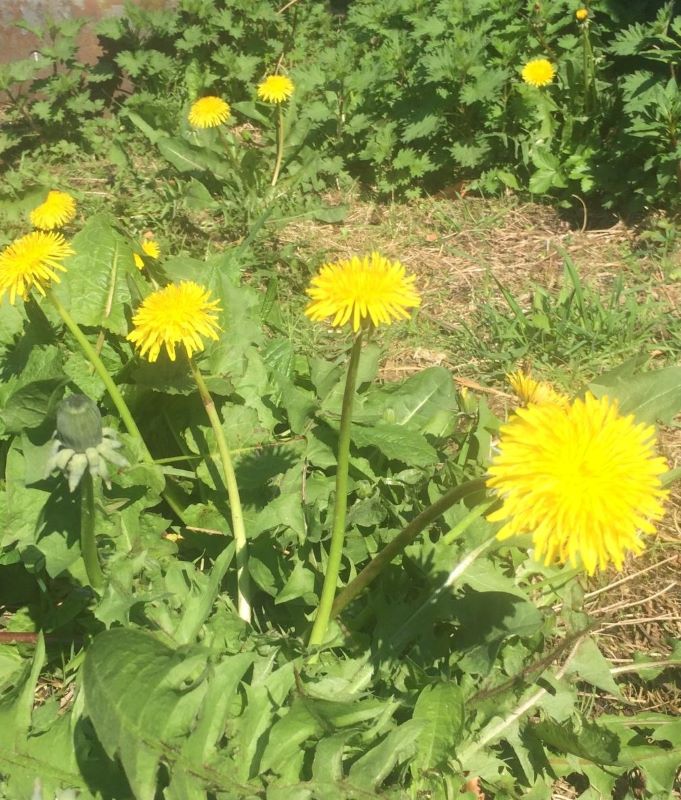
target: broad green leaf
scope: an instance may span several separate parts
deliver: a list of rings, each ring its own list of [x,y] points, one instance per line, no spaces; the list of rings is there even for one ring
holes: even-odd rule
[[[83,798],[92,798],[82,777],[75,754],[71,715],[65,715],[39,735],[32,735],[32,720],[35,692],[40,672],[45,660],[45,644],[41,633],[38,639],[32,663],[28,665],[21,679],[14,688],[0,699],[0,772],[7,781],[6,787],[13,797],[31,797],[36,781],[40,781],[46,796],[54,796],[59,789],[76,789]]]
[[[53,413],[63,394],[67,380],[62,377],[36,381],[24,385],[9,397],[2,412],[2,418],[7,432],[16,433],[24,429],[38,427]]]
[[[418,746],[418,739],[424,728],[424,721],[412,719],[392,730],[381,743],[369,750],[354,763],[350,770],[348,778],[350,785],[369,789],[378,788],[397,765],[402,764],[413,756]]]
[[[612,665],[601,653],[596,643],[592,637],[586,637],[579,645],[578,649],[568,666],[566,671],[566,675],[576,675],[596,687],[616,696],[620,696],[620,690],[610,671]]]
[[[161,154],[177,169],[181,172],[198,172],[209,171],[219,177],[228,178],[232,175],[227,163],[216,154],[204,148],[193,146],[181,139],[164,137],[157,141],[157,146]]]
[[[368,447],[375,447],[388,458],[400,461],[411,466],[428,466],[438,461],[438,455],[435,450],[418,431],[405,428],[397,424],[379,422],[370,427],[353,424],[351,437],[354,445],[359,448]]]
[[[624,414],[633,414],[638,422],[669,424],[673,418],[681,409],[681,393],[678,388],[681,383],[681,367],[673,366],[659,370],[632,375],[615,370],[599,377],[588,386],[597,397],[607,395],[619,401],[620,411]]]
[[[312,766],[312,774],[314,779],[331,782],[340,782],[343,776],[343,755],[350,733],[342,733],[325,737],[316,745],[314,760]]]
[[[223,551],[214,562],[210,573],[201,589],[200,594],[187,598],[184,604],[185,608],[180,624],[174,633],[174,637],[178,644],[190,644],[194,642],[207,618],[210,614],[221,587],[221,583],[234,556],[234,543],[225,541],[225,545]]]
[[[431,367],[413,376],[402,383],[371,390],[353,418],[355,422],[367,423],[379,420],[440,437],[447,436],[452,432],[458,407],[455,388],[449,371],[441,367]]]
[[[311,712],[309,706],[300,699],[296,699],[283,717],[276,722],[269,733],[267,745],[264,751],[260,767],[261,771],[271,770],[279,775],[286,770],[288,762],[298,754],[302,744],[307,739],[320,734],[323,730],[321,723]]]
[[[145,285],[134,264],[130,242],[117,230],[115,221],[106,214],[98,214],[91,217],[71,242],[76,252],[67,262],[67,271],[61,278],[61,282],[53,287],[53,291],[78,324],[98,329],[102,327],[120,336],[128,335],[129,327],[125,312],[132,302],[128,278]]]
[[[556,723],[551,720],[545,720],[532,726],[532,731],[542,742],[563,753],[571,753],[597,764],[617,764],[620,748],[620,738],[606,728],[584,720],[577,726],[571,721]]]
[[[87,652],[83,667],[83,685],[85,696],[85,707],[99,739],[110,758],[118,755],[137,800],[153,800],[156,795],[156,776],[161,758],[166,758],[187,734],[206,692],[206,680],[200,680],[206,665],[206,652],[173,651],[151,634],[133,629],[112,629],[97,636]]]
[[[463,697],[460,687],[452,682],[443,682],[425,686],[416,702],[412,718],[424,722],[424,727],[418,738],[416,754],[412,762],[412,769],[423,771],[437,768],[446,762],[453,754],[462,734],[464,719],[464,708]]]
[[[208,690],[197,718],[196,726],[182,748],[181,755],[183,765],[208,764],[224,733],[228,714],[228,708],[233,701],[238,687],[245,673],[253,662],[254,656],[249,653],[240,653],[228,657],[215,666],[209,682]],[[192,773],[191,769],[185,767],[175,770],[172,781],[166,792],[168,800],[187,800],[187,798],[200,798],[205,790],[201,778]]]

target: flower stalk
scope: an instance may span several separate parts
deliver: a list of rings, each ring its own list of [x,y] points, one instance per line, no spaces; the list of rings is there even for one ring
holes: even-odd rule
[[[247,542],[239,491],[233,464],[220,419],[213,400],[203,377],[191,358],[187,357],[188,363],[215,436],[222,467],[225,485],[229,499],[233,534],[235,542],[237,573],[237,604],[239,617],[247,622],[251,622],[250,589],[250,582],[248,570],[248,557]]]
[[[94,590],[100,592],[106,582],[100,565],[95,538],[95,519],[94,482],[89,470],[86,470],[80,484],[80,501],[81,505],[80,524],[80,540],[81,552],[89,582]]]
[[[342,612],[353,599],[369,586],[386,566],[401,552],[430,524],[453,505],[467,496],[485,490],[486,481],[484,478],[470,480],[448,490],[442,497],[425,509],[412,520],[392,542],[385,546],[343,590],[339,593],[334,602],[331,611],[332,616],[336,616]]]
[[[334,513],[331,540],[325,576],[320,599],[309,641],[310,646],[318,646],[323,643],[331,616],[341,562],[344,542],[347,505],[347,494],[352,414],[362,340],[362,329],[356,336],[350,355],[343,398],[339,435]]]
[[[284,124],[284,117],[282,105],[278,105],[278,112],[277,139],[277,150],[275,164],[273,174],[271,181],[271,186],[275,187],[277,183],[281,168],[283,159],[285,133]]]

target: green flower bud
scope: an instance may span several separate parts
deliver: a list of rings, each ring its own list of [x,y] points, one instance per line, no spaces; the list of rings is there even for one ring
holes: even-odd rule
[[[57,435],[63,444],[77,453],[84,453],[90,448],[96,448],[102,441],[102,424],[101,415],[95,403],[86,396],[79,394],[74,394],[61,401],[57,409]]]

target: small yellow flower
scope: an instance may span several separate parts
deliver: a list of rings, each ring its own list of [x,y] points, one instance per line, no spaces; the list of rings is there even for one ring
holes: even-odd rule
[[[667,468],[664,459],[655,455],[654,428],[635,422],[633,416],[619,416],[617,403],[606,397],[598,399],[588,393],[583,400],[577,399],[569,406],[531,404],[528,408],[521,408],[500,430],[499,450],[489,470],[488,487],[495,489],[503,500],[502,508],[489,515],[488,520],[506,522],[497,535],[500,540],[522,533],[532,534],[536,557],[549,564],[555,561],[583,566],[590,575],[612,563],[621,570],[627,550],[639,554],[644,548],[641,535],[654,533],[652,522],[664,514],[662,503],[669,493],[661,488],[660,476]]]
[[[376,252],[360,257],[354,256],[349,260],[324,264],[311,282],[307,292],[312,301],[304,311],[311,320],[318,321],[333,316],[331,324],[335,327],[344,325],[351,320],[354,332],[358,331],[362,322],[368,320],[372,325],[390,324],[396,319],[407,319],[411,314],[405,309],[419,307],[421,300],[414,287],[415,277],[406,275],[404,266],[398,262],[391,262]]]
[[[579,22],[583,22],[588,18],[589,14],[588,10],[585,8],[579,8],[575,13],[576,18]]]
[[[206,96],[194,102],[188,114],[188,121],[193,127],[200,128],[207,128],[219,126],[228,120],[231,115],[231,110],[229,104],[220,98],[215,96]]]
[[[549,403],[566,407],[570,404],[568,398],[555,390],[549,382],[535,380],[528,373],[518,370],[507,375],[506,377],[514,392],[524,405],[528,405],[532,403],[543,405]]]
[[[72,221],[76,215],[76,204],[74,198],[66,192],[53,190],[48,192],[46,200],[30,212],[29,218],[32,225],[37,228],[45,230],[51,230],[55,228],[60,228]]]
[[[158,243],[152,239],[146,239],[141,242],[141,249],[149,258],[158,259],[160,255],[160,249]],[[144,259],[137,253],[133,253],[134,262],[138,269],[142,270],[144,266]]]
[[[31,288],[35,287],[41,295],[45,296],[45,288],[51,281],[60,282],[56,270],[65,272],[66,268],[61,264],[62,260],[75,252],[60,233],[35,231],[16,240],[0,253],[0,302],[3,298],[5,293],[9,292],[10,303],[14,305],[17,295],[26,301]]]
[[[135,344],[141,356],[145,357],[151,362],[156,362],[162,346],[166,348],[169,358],[174,362],[176,355],[175,350],[176,344],[183,344],[188,357],[204,349],[203,336],[217,341],[219,328],[216,313],[220,310],[218,301],[210,299],[210,292],[204,287],[192,281],[184,281],[178,284],[171,284],[150,294],[139,307],[133,317],[133,330],[126,338]]]
[[[529,61],[523,68],[522,73],[522,78],[524,82],[532,86],[541,87],[548,85],[552,82],[556,71],[554,66],[547,59],[540,58]]]
[[[294,84],[287,76],[281,75],[270,75],[257,86],[257,96],[263,101],[276,104],[281,103],[289,98],[292,94],[294,90]]]

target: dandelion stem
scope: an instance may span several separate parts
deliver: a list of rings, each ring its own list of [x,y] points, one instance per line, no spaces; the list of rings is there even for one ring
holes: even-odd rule
[[[350,355],[343,398],[339,435],[333,528],[325,576],[320,599],[309,642],[310,646],[319,646],[324,640],[332,611],[342,556],[345,533],[347,502],[347,492],[352,414],[362,340],[361,329],[355,339]]]
[[[142,449],[143,460],[148,463],[153,463],[153,459],[147,448],[140,431],[120,391],[114,382],[98,354],[73,318],[59,300],[52,292],[48,292],[47,297],[61,317],[64,323],[76,340],[100,377],[129,434],[138,439]]]
[[[285,132],[284,131],[284,116],[281,103],[278,108],[277,148],[276,159],[271,184],[272,187],[276,186],[281,168],[283,157]]]
[[[94,488],[92,476],[87,468],[81,480],[80,491],[81,510],[80,523],[80,538],[81,552],[87,576],[93,589],[99,591],[104,587],[105,579],[99,561],[96,544],[94,527],[95,522]]]
[[[251,616],[247,542],[240,498],[236,477],[231,457],[219,416],[212,398],[203,377],[191,358],[188,358],[189,365],[215,436],[222,465],[224,481],[229,499],[236,554],[238,610],[240,618],[247,622],[251,621]]]
[[[381,550],[369,563],[336,597],[331,613],[335,617],[377,577],[384,567],[388,564],[401,552],[430,524],[454,504],[468,495],[485,490],[485,478],[478,478],[466,482],[447,491],[441,498],[424,510],[406,526],[398,536]]]

